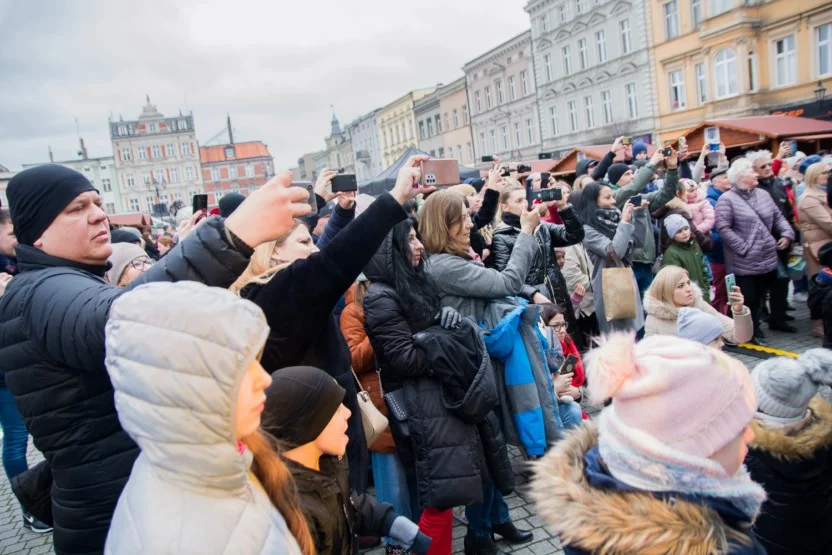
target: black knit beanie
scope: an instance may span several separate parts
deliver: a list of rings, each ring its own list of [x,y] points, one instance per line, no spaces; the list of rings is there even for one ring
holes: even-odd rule
[[[321,434],[337,411],[344,398],[346,392],[332,377],[317,368],[300,366],[280,369],[272,373],[272,383],[266,390],[267,399],[262,417],[262,429],[291,447],[297,447],[312,442]]]
[[[239,193],[232,193],[225,195],[219,200],[218,205],[221,218],[227,218],[245,201],[246,197]]]
[[[610,166],[608,170],[607,175],[608,179],[611,184],[617,185],[620,179],[630,168],[627,164],[621,163],[615,163]]]
[[[56,164],[46,164],[24,170],[17,174],[9,181],[6,193],[9,203],[9,208],[17,240],[22,244],[32,246],[69,203],[82,193],[96,190],[84,175],[72,169]]]

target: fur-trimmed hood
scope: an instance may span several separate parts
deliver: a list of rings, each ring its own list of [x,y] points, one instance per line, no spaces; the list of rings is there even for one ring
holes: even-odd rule
[[[811,459],[816,452],[832,445],[832,405],[818,395],[811,400],[809,407],[813,415],[813,420],[806,426],[795,433],[790,434],[781,429],[765,427],[755,420],[751,424],[756,436],[755,441],[750,444],[749,448],[766,452],[774,458],[786,462],[790,462]]]
[[[676,304],[661,301],[652,296],[649,290],[645,294],[643,300],[643,307],[647,314],[662,320],[676,321],[678,317],[678,313],[681,307],[674,306]],[[696,308],[705,301],[700,287],[695,283],[691,281],[691,285],[694,301],[692,307]]]
[[[674,211],[678,211],[680,212],[689,219],[693,216],[688,205],[686,201],[678,197],[674,197],[664,205],[668,215]]]
[[[535,464],[535,476],[531,485],[531,494],[539,513],[567,546],[588,553],[662,555],[670,554],[701,555],[720,553],[763,553],[749,536],[728,526],[715,508],[677,497],[664,499],[650,493],[625,488],[600,488],[589,484],[585,455],[598,444],[597,428],[589,422],[568,433],[545,457]],[[617,483],[613,477],[606,476],[608,482]]]

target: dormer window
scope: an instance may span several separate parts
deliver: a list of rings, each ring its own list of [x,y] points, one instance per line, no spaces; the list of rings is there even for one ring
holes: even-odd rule
[[[228,146],[226,147],[225,148],[225,156],[227,159],[231,159],[235,158],[235,154],[234,147],[232,146]]]

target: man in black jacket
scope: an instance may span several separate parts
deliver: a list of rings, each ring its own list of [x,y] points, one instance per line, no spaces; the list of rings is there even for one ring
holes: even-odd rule
[[[36,446],[44,455],[53,473],[52,497],[55,551],[59,554],[87,554],[102,553],[114,509],[139,450],[119,424],[112,387],[105,365],[104,330],[111,304],[123,293],[146,282],[192,280],[227,288],[245,268],[255,245],[284,235],[293,225],[293,219],[308,212],[305,190],[290,188],[291,174],[281,174],[254,194],[227,220],[213,217],[198,227],[160,262],[126,288],[117,288],[104,280],[111,248],[108,222],[98,192],[82,174],[60,165],[43,165],[20,172],[8,183],[7,194],[18,242],[17,252],[20,273],[9,285],[0,302],[0,357],[4,362],[5,380]]]

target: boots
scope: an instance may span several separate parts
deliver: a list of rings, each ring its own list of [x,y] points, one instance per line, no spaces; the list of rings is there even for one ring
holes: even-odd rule
[[[469,528],[464,540],[464,551],[465,555],[508,555],[507,553],[499,549],[492,536],[484,539],[478,539]]]
[[[533,539],[533,532],[525,530],[519,530],[512,521],[500,524],[494,524],[492,527],[492,538],[496,534],[501,536],[506,541],[512,544],[519,544],[528,542]]]
[[[810,336],[813,337],[820,338],[824,338],[825,334],[824,324],[823,320],[811,320]]]

